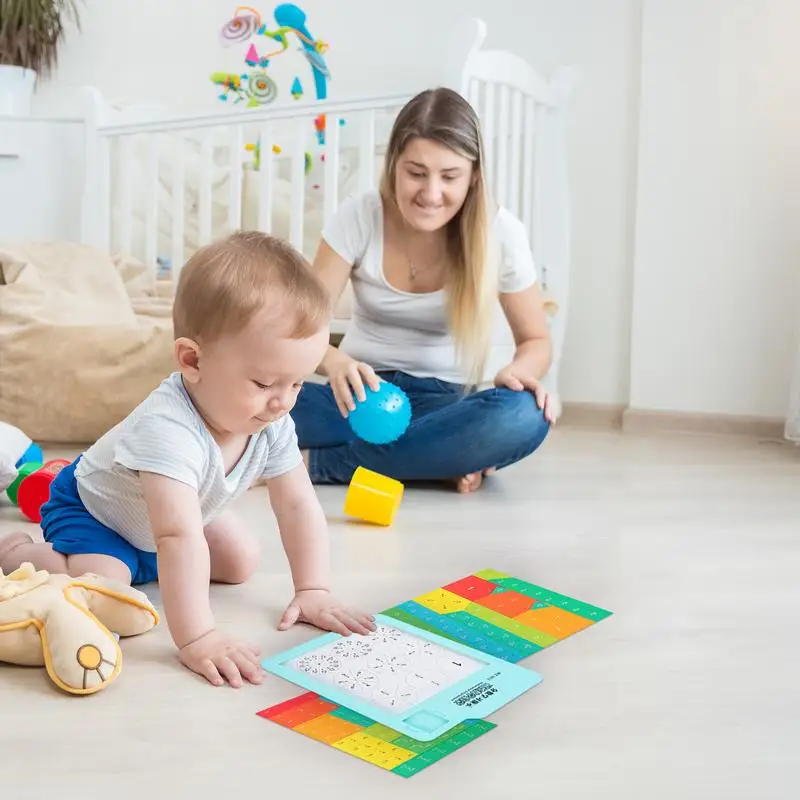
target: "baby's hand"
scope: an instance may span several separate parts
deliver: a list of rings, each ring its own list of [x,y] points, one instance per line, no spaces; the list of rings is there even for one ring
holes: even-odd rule
[[[212,684],[218,686],[224,684],[226,680],[234,689],[243,685],[243,678],[254,684],[260,684],[266,676],[258,661],[259,650],[254,646],[242,643],[222,635],[217,630],[213,630],[179,650],[179,659],[187,668],[204,677]]]
[[[286,630],[299,621],[312,624],[322,629],[332,631],[347,636],[352,632],[366,635],[376,629],[374,617],[358,610],[345,608],[326,590],[305,590],[297,592],[278,625],[279,630]]]

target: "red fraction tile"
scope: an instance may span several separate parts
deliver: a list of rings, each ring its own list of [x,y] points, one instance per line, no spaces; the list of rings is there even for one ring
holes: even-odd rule
[[[476,576],[468,576],[443,587],[442,588],[467,599],[474,601],[489,595],[494,591],[497,585]]]

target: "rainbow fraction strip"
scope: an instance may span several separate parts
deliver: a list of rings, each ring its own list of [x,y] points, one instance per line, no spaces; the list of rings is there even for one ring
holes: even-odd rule
[[[384,611],[384,615],[510,662],[517,662],[610,616],[611,612],[494,570],[484,569]],[[409,777],[495,728],[496,724],[483,720],[472,720],[456,727],[431,742],[418,741],[310,692],[260,711],[258,715],[404,777]]]
[[[403,777],[410,777],[494,728],[496,724],[483,720],[471,720],[456,726],[438,738],[428,742],[417,741],[370,719],[329,701],[311,691],[277,705],[260,711],[258,715]]]

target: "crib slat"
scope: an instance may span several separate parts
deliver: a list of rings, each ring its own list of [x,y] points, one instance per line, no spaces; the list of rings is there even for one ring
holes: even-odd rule
[[[467,94],[468,101],[480,118],[481,114],[480,81],[475,77],[469,79]]]
[[[523,94],[518,90],[514,90],[512,95],[510,132],[511,139],[510,144],[510,182],[509,195],[507,202],[510,211],[518,217],[520,212],[520,174],[522,169],[521,154],[521,142],[523,135]]]
[[[339,147],[339,116],[327,114],[326,118],[324,156],[324,195],[323,218],[326,223],[332,217],[338,204]]]
[[[173,171],[172,182],[172,279],[176,282],[184,262],[185,198],[185,144],[183,134],[179,132],[175,134],[176,147],[172,155],[172,167]]]
[[[507,205],[508,163],[508,154],[510,135],[509,100],[509,86],[502,84],[498,87],[499,99],[499,108],[497,120],[497,137],[496,141],[497,167],[495,182],[496,189],[495,194],[495,200],[502,205]]]
[[[242,222],[242,200],[243,138],[242,125],[233,125],[230,135],[229,185],[230,189],[229,208],[229,216],[228,223],[231,231],[240,230]]]
[[[109,137],[100,135],[98,145],[98,151],[94,156],[98,161],[98,205],[100,219],[99,240],[100,247],[108,253],[111,248],[111,176],[111,150]]]
[[[290,226],[290,243],[297,249],[302,251],[304,223],[305,175],[305,135],[310,122],[307,117],[298,117],[294,122],[293,150],[291,158],[291,203]]]
[[[272,150],[274,142],[270,124],[265,122],[260,126],[259,145],[260,150],[259,165],[258,225],[260,230],[267,233],[271,233],[272,227],[273,203],[273,178],[275,161]]]
[[[533,97],[525,97],[525,113],[523,155],[523,207],[522,220],[528,232],[532,231],[534,215],[534,184],[535,110]]]
[[[484,106],[483,129],[485,149],[485,165],[488,185],[492,188],[492,193],[494,193],[496,174],[494,166],[495,140],[495,129],[496,125],[495,110],[495,89],[494,85],[487,82],[484,85]]]
[[[198,224],[199,242],[201,246],[207,244],[211,241],[212,221],[212,177],[214,150],[211,130],[207,129],[201,132],[201,151],[198,182]]]
[[[119,169],[120,217],[119,244],[120,251],[124,255],[133,255],[131,251],[132,247],[133,183],[133,137],[129,135],[123,135],[118,138]]]
[[[374,110],[368,110],[362,115],[361,122],[358,165],[359,173],[359,191],[365,191],[375,187],[375,127],[376,120]]]
[[[147,160],[144,196],[145,200],[145,264],[154,274],[157,270],[158,244],[158,217],[159,141],[158,134],[152,134],[147,137]]]

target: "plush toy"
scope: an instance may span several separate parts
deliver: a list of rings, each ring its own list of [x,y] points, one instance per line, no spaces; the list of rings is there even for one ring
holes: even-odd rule
[[[0,569],[0,661],[25,666],[44,666],[55,685],[66,692],[77,695],[91,694],[105,688],[117,678],[122,666],[122,653],[115,633],[121,636],[132,636],[146,632],[159,623],[158,614],[142,591],[89,573],[76,579],[66,574],[51,574],[43,570],[37,571],[27,562],[7,576]]]

